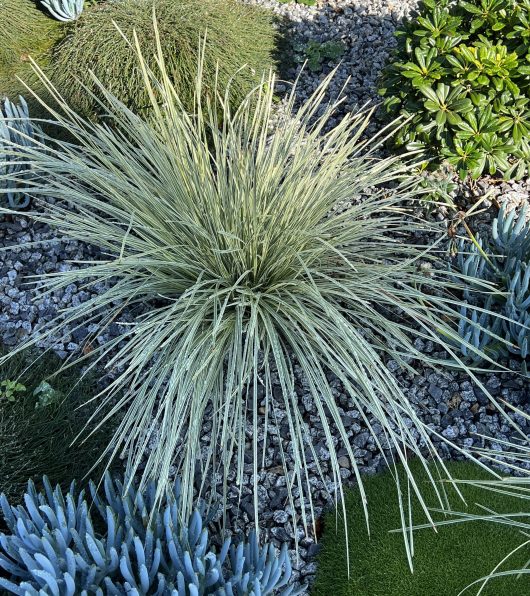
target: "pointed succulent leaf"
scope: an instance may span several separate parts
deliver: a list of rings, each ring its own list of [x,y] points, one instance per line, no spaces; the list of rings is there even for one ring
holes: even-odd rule
[[[84,0],[40,0],[40,2],[48,11],[53,17],[60,21],[67,22],[73,21],[78,19],[82,12],[84,7]]]

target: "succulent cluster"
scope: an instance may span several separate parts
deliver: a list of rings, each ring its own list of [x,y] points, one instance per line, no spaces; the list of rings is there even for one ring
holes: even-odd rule
[[[19,103],[15,104],[6,98],[0,106],[0,175],[20,177],[21,173],[25,179],[30,180],[33,174],[26,160],[21,159],[12,148],[13,142],[28,147],[36,144],[39,140],[40,132],[36,125],[30,120],[27,104],[23,97],[19,97]],[[0,189],[0,205],[6,203],[10,209],[22,209],[28,206],[30,202],[29,194],[18,190],[19,182],[6,178]]]
[[[64,22],[68,22],[76,20],[82,13],[84,6],[84,0],[40,0],[41,5],[45,7],[52,16],[58,20]]]
[[[398,45],[394,58],[383,73],[380,92],[385,97],[384,106],[389,115],[399,113],[410,118],[395,137],[395,145],[424,149],[433,156],[444,158],[457,169],[462,178],[469,174],[475,179],[483,173],[502,173],[505,178],[520,178],[527,172],[530,162],[530,145],[528,139],[530,124],[530,0],[424,0],[417,14],[397,31]]]
[[[463,355],[478,361],[476,350],[482,351],[493,358],[511,353],[521,357],[523,361],[523,370],[527,369],[524,362],[530,352],[530,223],[527,219],[528,211],[526,207],[517,215],[515,210],[508,212],[503,204],[492,226],[492,243],[486,243],[479,237],[467,247],[462,244],[457,257],[458,270],[469,278],[469,289],[464,292],[464,303],[460,310],[459,333],[463,341],[461,348]],[[490,291],[484,283],[492,285]]]
[[[203,506],[196,510],[187,523],[182,521],[179,509],[180,485],[178,480],[161,505],[156,504],[154,482],[141,492],[135,485],[114,480],[107,474],[104,481],[104,496],[98,493],[96,485],[90,484],[90,505],[83,490],[77,495],[74,483],[65,495],[58,486],[54,490],[48,480],[44,477],[44,491],[38,492],[30,480],[24,506],[12,507],[4,494],[0,498],[0,507],[9,532],[0,534],[0,567],[6,571],[10,579],[0,578],[0,587],[12,594],[31,596],[42,594],[65,596],[95,594],[99,596],[110,595],[202,596],[208,594],[223,596],[265,596],[273,593],[286,596],[295,594],[294,588],[287,587],[291,574],[291,568],[286,547],[278,556],[272,544],[260,548],[254,532],[247,541],[236,546],[227,538],[218,554],[211,548]],[[92,511],[99,519],[92,519]]]

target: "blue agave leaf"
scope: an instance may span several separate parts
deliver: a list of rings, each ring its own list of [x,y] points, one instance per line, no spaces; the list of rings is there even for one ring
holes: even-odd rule
[[[20,584],[20,586],[24,590],[23,592],[25,596],[43,596],[43,592],[42,591],[38,591],[32,586],[26,582],[24,582]]]
[[[108,552],[108,557],[109,561],[107,565],[107,573],[111,573],[117,570],[119,566],[119,556],[116,548],[111,548]]]
[[[50,548],[55,548],[59,553],[63,553],[66,551],[71,540],[71,535],[69,532],[66,541],[62,532],[58,529],[54,529],[51,534],[53,540],[46,541],[49,543],[53,542],[54,546]]]
[[[13,511],[7,499],[6,495],[3,492],[0,496],[0,507],[4,521],[10,530],[13,532],[15,527],[16,521]]]
[[[140,566],[139,571],[140,587],[144,593],[147,593],[151,583],[148,571],[145,565],[143,564],[141,565]]]
[[[25,573],[22,568],[16,563],[11,559],[0,555],[0,568],[4,570],[13,576],[17,576],[18,577]]]
[[[98,573],[98,569],[95,565],[91,565],[87,570],[81,586],[83,588],[90,588],[96,581],[96,577]]]
[[[65,553],[66,575],[68,575],[72,578],[76,578],[76,568],[77,568],[75,556],[72,550],[68,548]]]
[[[26,509],[33,523],[38,530],[42,532],[42,530],[46,524],[40,513],[39,508],[35,503],[35,502],[27,493],[24,497],[24,502],[26,506]]]
[[[177,576],[177,590],[179,594],[186,594],[186,585],[183,573],[180,571],[178,571]]]
[[[59,570],[55,568],[51,562],[46,555],[39,553],[35,553],[34,558],[37,563],[41,566],[42,570],[46,571],[55,577],[59,574]]]
[[[123,577],[128,583],[134,584],[134,578],[128,552],[125,547],[122,552],[122,555],[120,559],[120,570]]]
[[[196,574],[192,562],[189,551],[185,551],[183,559],[184,567],[184,573],[185,571],[187,581],[196,581]]]
[[[102,543],[89,534],[86,534],[85,540],[87,548],[91,555],[95,564],[101,568],[103,568],[106,566],[105,557],[105,553]]]
[[[46,588],[48,594],[50,594],[53,596],[61,596],[58,583],[53,573],[48,573],[47,571],[35,569],[32,573],[33,577],[38,579],[40,587]]]
[[[154,581],[154,578],[158,575],[158,571],[160,567],[161,559],[161,548],[158,544],[154,551],[153,557],[152,559],[149,573],[150,581]]]

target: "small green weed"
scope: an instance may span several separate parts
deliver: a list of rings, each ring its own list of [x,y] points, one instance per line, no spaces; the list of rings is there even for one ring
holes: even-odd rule
[[[36,398],[36,402],[35,407],[37,409],[45,407],[51,405],[59,403],[64,396],[62,393],[53,387],[46,381],[42,380],[33,392],[33,396]]]
[[[317,0],[278,0],[279,2],[284,4],[289,3],[295,3],[304,5],[309,6],[314,6],[317,4]]]
[[[6,400],[10,402],[14,402],[18,394],[26,391],[26,387],[22,384],[15,381],[9,380],[5,380],[0,382],[0,400]]]
[[[321,72],[324,61],[329,60],[335,61],[342,57],[345,51],[345,45],[340,41],[330,41],[322,43],[312,40],[307,44],[299,44],[295,46],[295,60],[300,63],[307,62],[307,66],[311,72]]]

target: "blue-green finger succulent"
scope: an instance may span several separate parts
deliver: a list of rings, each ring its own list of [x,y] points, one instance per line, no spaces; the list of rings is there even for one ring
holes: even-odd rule
[[[298,592],[288,585],[292,572],[286,545],[279,555],[271,543],[260,548],[255,533],[251,533],[248,540],[235,546],[227,538],[218,553],[211,546],[203,507],[199,507],[186,522],[181,519],[179,508],[180,484],[176,482],[172,491],[158,507],[155,500],[156,486],[153,482],[143,491],[106,475],[104,483],[104,496],[99,495],[94,484],[90,483],[91,503],[86,500],[84,491],[77,493],[74,483],[65,495],[58,486],[54,490],[44,477],[44,490],[39,492],[30,480],[23,506],[12,507],[4,495],[0,496],[0,508],[9,532],[0,534],[0,567],[8,574],[9,579],[0,578],[0,588],[19,596],[51,595],[56,596],[146,596],[265,596],[270,594],[293,595]]]
[[[22,209],[28,206],[30,202],[29,194],[20,190],[19,184],[14,181],[15,177],[19,178],[21,174],[29,181],[32,177],[31,166],[14,153],[12,148],[14,143],[26,147],[30,147],[39,141],[41,133],[34,124],[30,121],[27,104],[23,97],[19,97],[19,103],[15,104],[6,98],[0,104],[0,176],[13,176],[13,180],[6,178],[0,190],[0,205],[5,204],[12,209]]]
[[[82,12],[84,7],[84,0],[40,0],[41,3],[53,17],[60,21],[65,22],[73,21],[78,19]]]
[[[492,242],[488,244],[477,238],[477,244],[462,244],[457,259],[457,267],[460,273],[468,277],[468,287],[463,296],[465,303],[460,310],[459,334],[462,339],[461,350],[462,354],[474,361],[478,361],[475,350],[487,353],[494,358],[503,355],[514,354],[522,358],[522,369],[526,370],[525,360],[530,354],[530,223],[527,218],[528,210],[526,206],[517,214],[515,210],[508,212],[503,204],[492,226]],[[484,282],[491,285],[493,292],[485,291]]]

